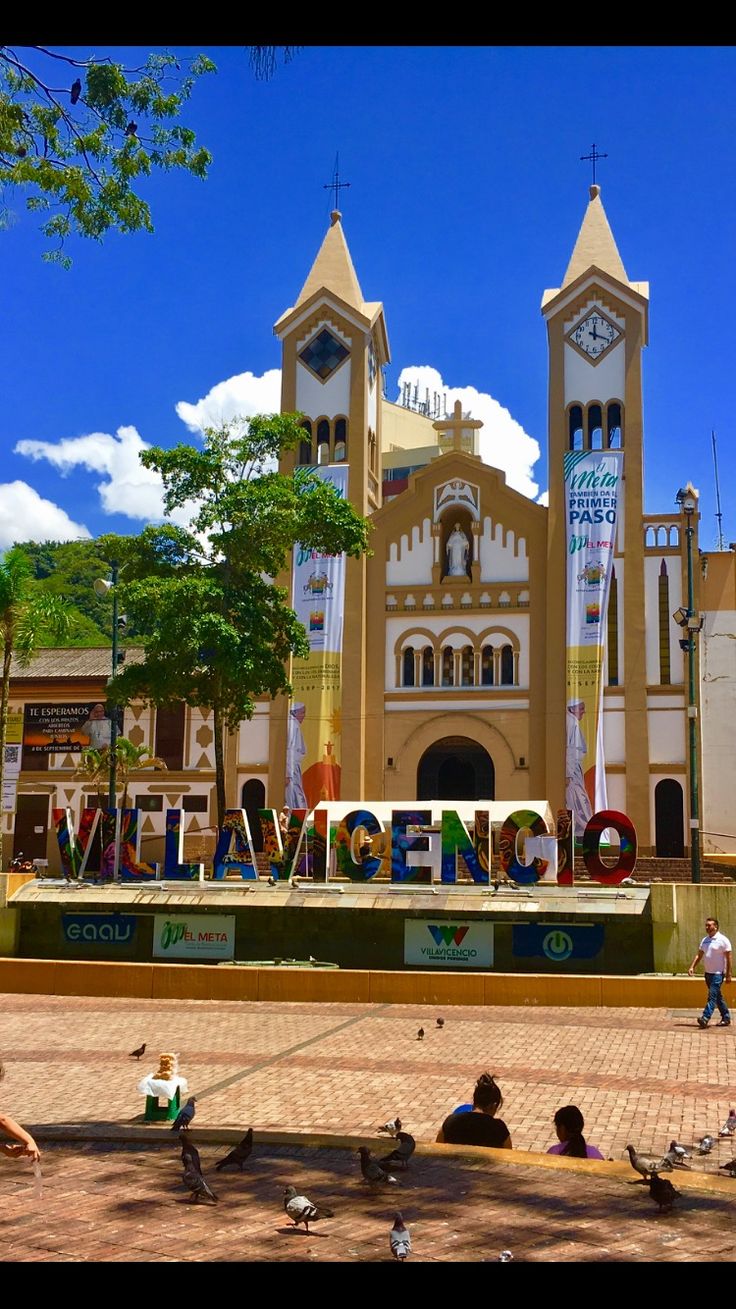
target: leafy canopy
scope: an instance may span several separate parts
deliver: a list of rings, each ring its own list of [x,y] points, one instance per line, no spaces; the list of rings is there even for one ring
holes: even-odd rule
[[[79,59],[41,46],[21,47],[0,46],[0,188],[11,186],[28,191],[27,208],[47,215],[40,227],[53,246],[43,257],[69,266],[70,260],[63,252],[64,241],[72,233],[99,240],[111,229],[125,233],[154,230],[149,207],[137,190],[139,182],[154,170],[182,169],[203,179],[212,160],[208,151],[197,143],[194,131],[179,120],[198,77],[216,70],[213,61],[202,54],[187,59],[167,52],[149,54],[140,66],[129,69],[107,57]]]
[[[102,538],[106,555],[120,560],[122,601],[144,637],[146,664],[127,667],[117,676],[111,692],[120,702],[140,695],[160,704],[180,700],[214,710],[216,718],[233,729],[253,712],[254,698],[264,693],[274,696],[289,689],[286,667],[290,655],[308,654],[307,634],[289,604],[288,590],[271,580],[284,572],[292,549],[298,543],[326,554],[346,553],[357,558],[368,550],[368,524],[332,485],[304,467],[287,476],[273,469],[281,453],[296,446],[302,435],[300,416],[284,414],[239,420],[205,432],[202,449],[183,444],[169,450],[153,448],[142,453],[142,462],[162,475],[167,513],[188,505],[192,514],[190,531],[170,524],[148,527],[137,537]]]

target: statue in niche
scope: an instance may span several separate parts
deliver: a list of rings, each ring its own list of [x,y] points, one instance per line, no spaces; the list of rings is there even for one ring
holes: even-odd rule
[[[467,576],[467,562],[470,548],[470,544],[467,537],[457,522],[453,531],[448,538],[446,547],[447,561],[447,571],[446,576]]]

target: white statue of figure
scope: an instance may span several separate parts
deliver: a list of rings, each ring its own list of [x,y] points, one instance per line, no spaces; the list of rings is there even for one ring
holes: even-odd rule
[[[456,523],[453,531],[448,538],[446,549],[447,555],[447,576],[467,576],[467,560],[470,547],[469,542],[459,523]]]

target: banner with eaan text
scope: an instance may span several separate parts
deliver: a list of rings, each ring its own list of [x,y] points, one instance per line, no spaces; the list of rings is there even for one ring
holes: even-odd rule
[[[603,670],[609,597],[619,518],[623,508],[623,450],[605,451],[569,451],[564,457],[567,569],[566,732],[566,804],[573,812],[579,836],[594,813],[608,808],[603,743]]]
[[[341,750],[342,664],[345,588],[345,555],[330,556],[296,545],[293,554],[293,607],[307,634],[311,651],[306,659],[293,658],[291,674],[293,692],[288,711],[285,803],[292,809],[313,809],[320,801],[340,799]],[[314,468],[319,477],[332,483],[343,497],[347,495],[348,467],[342,465]]]

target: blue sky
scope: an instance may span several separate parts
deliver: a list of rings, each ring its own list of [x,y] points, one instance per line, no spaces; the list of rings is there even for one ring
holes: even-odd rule
[[[630,279],[651,282],[650,344],[644,358],[646,509],[671,510],[678,486],[691,479],[702,493],[702,545],[716,543],[710,429],[717,430],[726,541],[735,539],[733,419],[736,404],[733,128],[736,120],[736,50],[728,48],[310,47],[267,83],[254,81],[243,49],[204,46],[220,70],[196,88],[185,118],[215,157],[207,182],[173,174],[147,182],[156,233],[69,244],[74,264],[69,272],[43,263],[36,217],[10,196],[16,219],[0,235],[4,316],[0,421],[0,548],[16,534],[41,538],[60,532],[138,531],[159,501],[155,484],[136,482],[138,444],[196,440],[196,423],[237,403],[262,408],[276,391],[279,350],[271,325],[295,299],[329,222],[328,182],[338,149],[342,173],[352,184],[341,200],[345,230],[366,299],[384,301],[392,350],[386,394],[395,399],[401,369],[417,366],[437,369],[446,388],[476,388],[483,415],[494,414],[510,473],[521,487],[546,489],[547,342],[539,308],[543,288],[559,286],[587,204],[590,167],[578,161],[593,141],[610,156],[598,166],[603,201]],[[114,53],[139,61],[141,49]],[[58,508],[40,508],[36,493]]]

